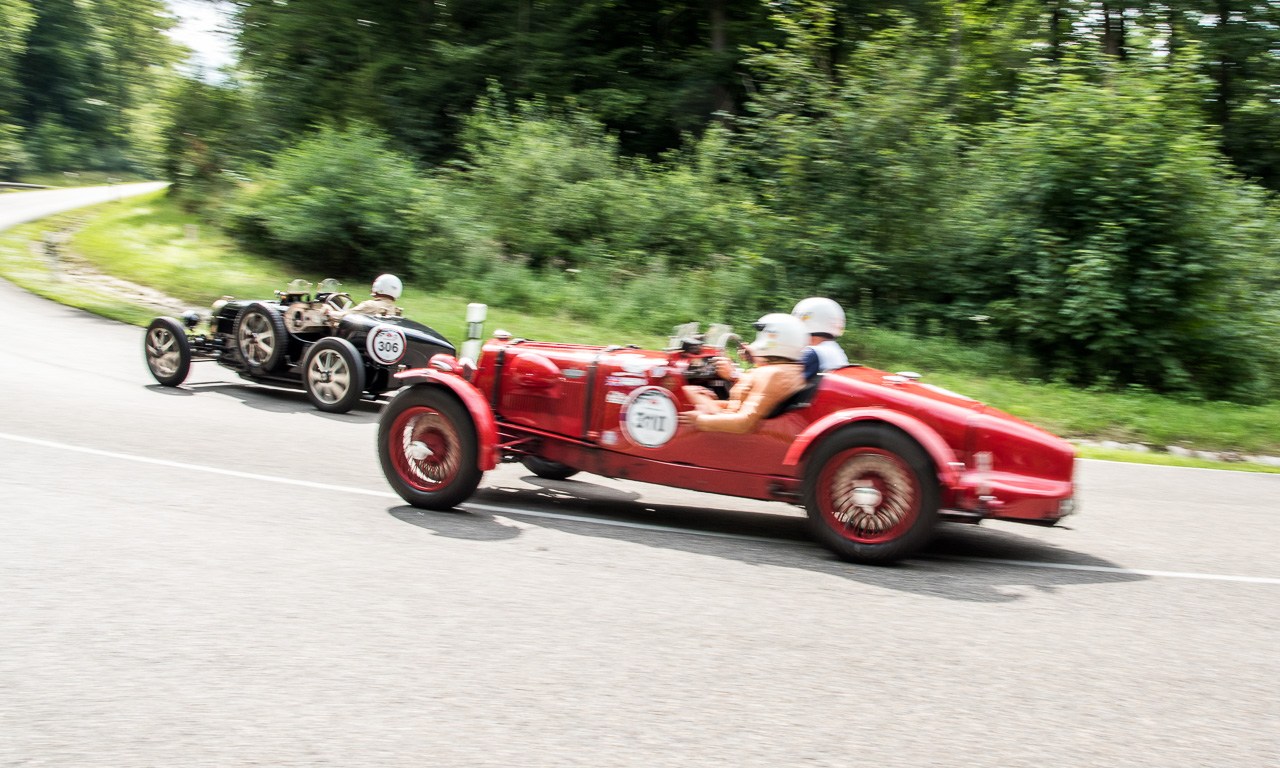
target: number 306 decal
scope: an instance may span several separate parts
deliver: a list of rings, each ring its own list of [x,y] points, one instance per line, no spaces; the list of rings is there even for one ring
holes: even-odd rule
[[[394,326],[386,325],[380,325],[374,331],[370,332],[367,338],[367,351],[372,359],[383,364],[391,364],[399,361],[404,355],[406,348],[406,340],[402,331]]]

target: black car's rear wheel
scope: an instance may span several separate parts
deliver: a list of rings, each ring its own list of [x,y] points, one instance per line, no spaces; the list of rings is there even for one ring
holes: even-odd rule
[[[536,476],[547,479],[560,480],[568,479],[579,472],[579,470],[557,462],[535,456],[527,456],[521,459],[521,463]]]
[[[144,337],[144,353],[149,370],[158,383],[167,387],[175,387],[180,385],[188,375],[192,358],[191,350],[184,326],[176,319],[168,317],[158,317],[151,322]]]
[[[379,425],[378,446],[382,468],[390,484],[403,499],[414,506],[430,509],[448,509],[467,499],[478,486],[483,473],[478,464],[478,440],[474,424],[468,412],[452,394],[437,386],[417,385],[401,391],[385,408]]]
[[[277,310],[263,303],[256,303],[245,308],[237,319],[234,330],[236,347],[249,373],[270,373],[278,369],[284,360],[288,338],[283,319]]]
[[[821,442],[806,465],[805,504],[813,536],[843,559],[855,562],[873,564],[888,563],[911,555],[926,544],[935,526],[941,493],[931,458],[915,440],[896,428],[882,423],[863,423],[846,427]]]
[[[302,368],[303,385],[308,397],[318,410],[335,413],[346,413],[356,406],[365,390],[366,376],[364,362],[355,347],[345,339],[332,337],[323,339],[312,346],[305,357]]]

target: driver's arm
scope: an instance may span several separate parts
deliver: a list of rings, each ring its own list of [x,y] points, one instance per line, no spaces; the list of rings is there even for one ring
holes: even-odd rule
[[[760,421],[764,418],[781,402],[804,387],[805,383],[801,366],[793,363],[786,363],[753,369],[738,386],[745,384],[750,387],[735,409],[732,402],[728,403],[722,413],[712,414],[701,413],[692,415],[681,414],[682,421],[702,431],[744,434],[753,432]]]
[[[725,380],[732,381],[737,381],[741,375],[742,371],[738,368],[726,357],[715,357],[715,369],[718,377]]]

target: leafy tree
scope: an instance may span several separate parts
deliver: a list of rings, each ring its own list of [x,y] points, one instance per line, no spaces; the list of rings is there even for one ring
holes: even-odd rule
[[[0,40],[0,75],[12,72],[12,87],[4,89],[9,102],[0,107],[10,110],[27,133],[28,153],[41,170],[62,170],[72,167],[125,169],[140,162],[130,149],[129,110],[154,97],[165,67],[177,60],[177,49],[163,33],[173,23],[160,0],[45,0],[31,7],[13,0],[2,0],[1,10],[16,20]]]
[[[22,156],[18,125],[10,122],[12,110],[17,106],[15,75],[17,61],[26,46],[26,36],[34,20],[34,14],[30,4],[24,0],[0,0],[0,174],[12,174],[22,161]]]
[[[36,17],[19,62],[17,78],[21,96],[18,114],[23,124],[33,129],[39,128],[37,162],[43,170],[61,170],[47,163],[65,161],[72,157],[87,164],[91,158],[84,157],[83,146],[74,139],[80,136],[106,137],[108,133],[108,116],[102,90],[103,56],[95,44],[92,18],[85,8],[73,0],[45,0],[36,7]]]
[[[1270,222],[1257,190],[1231,176],[1175,80],[1139,67],[1113,67],[1104,83],[1092,82],[1088,70],[1049,76],[1021,97],[1016,111],[994,124],[966,173],[969,195],[955,208],[952,250],[945,269],[960,312],[980,311],[1067,379],[1083,383],[1108,380],[1200,392],[1216,397],[1257,397],[1267,386],[1257,361],[1265,346],[1252,325],[1258,318],[1252,298],[1236,278],[1260,252],[1256,233]]]
[[[163,158],[160,164],[165,176],[173,182],[172,193],[180,196],[188,206],[196,207],[225,192],[234,179],[227,172],[248,166],[248,152],[253,148],[252,125],[244,91],[235,84],[218,84],[192,78],[182,78],[174,82],[164,98],[165,112],[160,139],[163,145]]]
[[[626,152],[654,154],[679,144],[682,131],[700,130],[717,110],[736,111],[748,91],[737,67],[741,46],[770,33],[758,0],[445,0],[413,4],[389,0],[324,0],[284,4],[269,0],[246,0],[239,5],[241,63],[261,81],[268,121],[282,133],[295,135],[324,120],[361,119],[379,125],[402,144],[428,160],[439,160],[454,153],[459,122],[493,79],[516,98],[544,97],[554,104],[569,95],[617,134]]]
[[[952,180],[960,146],[948,102],[951,90],[943,52],[911,24],[886,31],[857,47],[846,63],[832,61],[836,15],[822,3],[793,4],[789,12],[775,14],[776,23],[787,33],[787,46],[766,46],[748,62],[759,74],[760,90],[750,118],[743,120],[741,161],[761,192],[761,203],[777,216],[777,229],[767,254],[799,288],[822,291],[851,304],[871,306],[883,316],[897,315],[935,296],[934,266],[931,261],[938,211],[953,191]]]

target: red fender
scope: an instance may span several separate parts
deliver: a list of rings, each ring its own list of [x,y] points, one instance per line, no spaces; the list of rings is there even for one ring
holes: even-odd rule
[[[857,421],[874,420],[888,423],[901,429],[922,445],[934,461],[941,482],[948,486],[954,486],[959,478],[954,464],[956,457],[953,450],[939,434],[925,423],[910,415],[884,408],[854,408],[842,410],[829,414],[810,425],[794,440],[783,460],[784,466],[793,466],[799,463],[813,442],[841,425]]]
[[[469,382],[459,376],[430,368],[419,368],[402,371],[393,375],[397,379],[405,380],[409,384],[427,383],[444,386],[457,395],[473,418],[478,440],[478,466],[483,471],[492,470],[498,465],[498,446],[499,442],[497,424],[491,408],[485,397]]]

